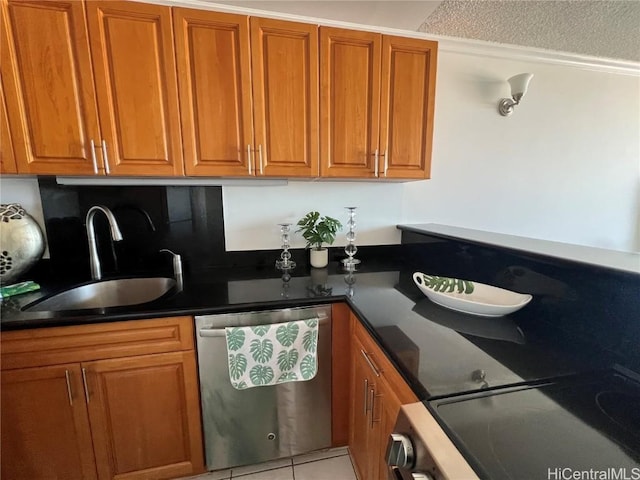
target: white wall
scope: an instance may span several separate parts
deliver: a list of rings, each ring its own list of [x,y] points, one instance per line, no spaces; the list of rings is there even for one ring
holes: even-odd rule
[[[490,58],[446,52],[439,57],[432,180],[405,184],[402,221],[409,223],[433,222],[524,236],[626,251],[640,251],[640,78],[555,65]],[[506,78],[521,72],[534,72],[528,93],[511,117],[502,117],[496,112],[497,100],[509,94]]]
[[[292,230],[295,230],[295,223],[308,212],[313,210],[340,220],[345,226],[336,239],[335,245],[345,245],[346,222],[348,218],[345,206],[356,206],[356,243],[360,245],[390,244],[399,243],[400,234],[395,227],[401,218],[403,184],[350,182],[289,182],[288,186],[268,187],[223,187],[226,250],[278,249],[281,245],[278,223],[287,222],[293,223]],[[301,234],[293,234],[291,243],[293,247],[303,247],[305,243]]]

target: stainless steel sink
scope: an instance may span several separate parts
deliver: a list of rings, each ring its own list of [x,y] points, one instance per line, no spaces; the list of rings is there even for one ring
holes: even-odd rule
[[[132,278],[105,280],[74,287],[44,299],[33,303],[23,308],[24,311],[55,311],[100,308],[143,304],[157,299],[164,295],[176,285],[176,281],[172,278],[158,277],[148,277],[146,278]]]

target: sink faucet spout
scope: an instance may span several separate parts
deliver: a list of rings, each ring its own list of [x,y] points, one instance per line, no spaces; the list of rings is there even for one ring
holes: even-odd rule
[[[89,256],[92,279],[99,280],[102,278],[100,261],[98,255],[94,223],[95,214],[98,212],[102,212],[108,220],[111,234],[113,241],[121,241],[123,238],[115,217],[108,207],[97,205],[90,208],[86,216],[86,227],[89,249]]]

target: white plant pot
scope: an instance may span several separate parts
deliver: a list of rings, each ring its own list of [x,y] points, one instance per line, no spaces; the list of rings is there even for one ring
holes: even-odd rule
[[[328,249],[326,248],[316,249],[318,248],[311,248],[310,251],[310,263],[312,267],[317,268],[323,268],[327,266],[328,262]]]

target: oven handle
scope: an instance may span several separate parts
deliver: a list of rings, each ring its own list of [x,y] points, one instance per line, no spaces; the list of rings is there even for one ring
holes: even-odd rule
[[[390,470],[392,477],[388,480],[405,480],[405,478],[403,474],[399,468],[397,467],[391,467]]]
[[[198,331],[199,337],[225,337],[225,328],[218,328],[214,329],[206,328],[202,328]],[[319,320],[318,324],[321,325],[325,324],[328,320],[328,316],[323,314],[319,314],[313,317],[305,319],[299,319],[304,320],[317,319]]]
[[[391,467],[390,471],[392,475],[388,480],[434,480],[434,477],[432,475],[420,472],[410,472],[401,469],[397,467]],[[406,472],[408,476],[407,476],[402,472]]]

